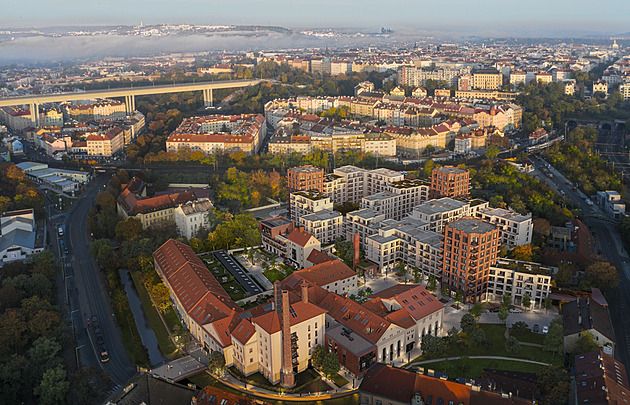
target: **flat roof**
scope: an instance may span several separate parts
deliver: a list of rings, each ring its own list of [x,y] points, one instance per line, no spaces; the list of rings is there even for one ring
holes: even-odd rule
[[[283,226],[291,223],[292,221],[286,218],[282,217],[277,217],[275,218],[269,219],[261,221],[260,222],[272,228],[275,227]]]
[[[487,222],[478,219],[468,218],[464,218],[448,223],[447,226],[454,229],[468,233],[484,233],[489,232],[497,228],[496,226]]]
[[[457,209],[461,208],[469,204],[466,202],[460,201],[447,197],[438,199],[430,200],[423,203],[414,207],[413,210],[415,212],[420,212],[429,215],[440,213]]]
[[[337,342],[337,343],[342,345],[352,353],[359,357],[375,349],[376,347],[373,343],[363,337],[358,333],[340,323],[330,328],[326,328],[326,335]]]
[[[322,210],[324,211],[319,211],[302,217],[303,220],[315,221],[320,220],[324,220],[336,218],[342,216],[341,212]]]
[[[527,215],[523,215],[517,212],[500,208],[488,208],[480,212],[483,214],[492,215],[518,222],[522,222],[528,220],[532,218],[531,213]]]

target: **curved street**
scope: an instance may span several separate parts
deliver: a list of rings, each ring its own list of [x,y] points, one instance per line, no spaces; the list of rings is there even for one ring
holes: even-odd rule
[[[113,317],[113,312],[105,279],[96,262],[90,255],[88,250],[91,239],[87,230],[87,217],[96,195],[108,183],[108,176],[99,176],[94,180],[92,185],[77,202],[68,216],[66,225],[68,243],[71,247],[72,254],[66,257],[66,271],[65,275],[68,300],[77,342],[76,352],[82,364],[87,365],[99,366],[108,374],[115,385],[121,386],[135,373],[136,367],[131,361],[126,351],[121,338],[121,334],[116,321]],[[93,327],[89,327],[86,319],[90,319],[96,315],[102,332],[105,345],[109,353],[110,360],[105,363],[101,363]]]

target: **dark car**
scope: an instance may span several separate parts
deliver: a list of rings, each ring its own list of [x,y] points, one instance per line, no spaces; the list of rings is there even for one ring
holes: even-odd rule
[[[540,326],[537,324],[536,323],[533,327],[533,332],[538,333],[540,330]]]
[[[104,344],[104,340],[102,336],[98,336],[96,340],[98,346],[103,346]]]
[[[99,326],[98,319],[96,315],[93,315],[91,319],[91,324],[92,322],[93,327],[96,327],[95,328]]]
[[[492,308],[488,310],[490,311],[488,312],[494,313],[498,313],[500,310],[500,308]]]
[[[102,334],[102,332],[100,328],[99,327],[95,327],[94,332],[95,335],[97,336],[101,336]]]

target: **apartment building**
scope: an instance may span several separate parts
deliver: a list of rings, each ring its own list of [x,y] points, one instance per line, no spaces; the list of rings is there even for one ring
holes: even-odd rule
[[[532,214],[522,215],[512,210],[499,208],[484,208],[486,209],[476,211],[474,216],[485,221],[492,223],[499,227],[500,233],[501,244],[506,246],[510,249],[531,243],[533,231],[533,227]]]
[[[343,185],[341,189],[341,196],[340,200],[344,202],[357,203],[361,201],[365,194],[365,176],[366,170],[353,166],[349,165],[337,168],[333,171],[334,175],[339,176]]]
[[[468,197],[470,192],[470,175],[468,169],[462,169],[451,166],[441,166],[443,167],[433,168],[431,176],[431,198],[450,197]]]
[[[346,265],[341,260],[335,259],[331,259],[321,263],[293,272],[298,276],[316,285],[329,292],[343,296],[350,295],[356,293],[358,286],[357,280],[358,276],[356,272]]]
[[[360,207],[363,209],[370,209],[380,214],[384,214],[386,218],[390,218],[398,220],[412,211],[414,207],[428,199],[429,187],[425,182],[418,180],[402,180],[397,182],[386,184],[385,191],[377,192],[374,194],[369,193],[361,200]]]
[[[316,250],[321,251],[321,242],[312,235],[305,231],[303,227],[294,228],[286,237],[285,246],[285,253],[284,257],[292,262],[300,268],[305,268],[311,266],[312,264],[308,259],[313,251]]]
[[[499,229],[494,225],[478,219],[470,218],[462,218],[446,224],[444,232],[444,254],[442,280],[442,284],[448,286],[451,291],[461,291],[465,302],[475,302],[484,300],[487,292],[490,266],[496,264],[499,244]]]
[[[133,217],[141,221],[144,228],[167,222],[175,223],[175,210],[179,205],[199,200],[192,189],[179,193],[166,194],[150,197],[146,197],[145,184],[136,177],[133,177],[121,193],[117,200],[117,212],[125,219]]]
[[[103,133],[90,135],[86,138],[87,146],[87,154],[90,156],[111,156],[122,150],[124,143],[124,130],[120,127],[113,127]]]
[[[474,89],[487,90],[499,90],[502,86],[503,76],[498,70],[494,69],[480,69],[482,70],[477,70],[472,73],[472,86]]]
[[[552,274],[557,273],[557,268],[542,265],[538,263],[514,260],[510,259],[498,258],[496,264],[490,267],[490,271],[488,281],[488,286],[486,299],[491,300],[500,301],[505,294],[511,294],[514,305],[522,305],[524,296],[529,295],[531,302],[531,307],[536,308],[541,308],[544,300],[551,292],[551,286]]]
[[[426,223],[409,218],[400,221],[386,220],[382,223],[376,233],[366,237],[365,247],[367,259],[377,264],[381,272],[394,271],[398,262],[402,261],[409,268],[418,267],[421,271],[424,281],[432,274],[439,281],[441,277],[442,265],[442,238],[440,234],[435,232],[426,230]]]
[[[338,238],[345,238],[344,225],[344,218],[342,214],[336,211],[323,210],[301,217],[299,221],[300,225],[304,226],[305,231],[309,233],[319,240],[323,244],[329,244],[334,242]]]
[[[200,230],[208,231],[210,226],[208,212],[214,207],[210,200],[202,200],[200,201],[191,201],[177,206],[174,211],[174,218],[178,233],[183,237],[189,240],[196,236]]]
[[[325,332],[325,310],[310,302],[307,288],[301,288],[301,294],[295,294],[283,289],[278,281],[274,286],[274,298],[272,303],[267,303],[245,310],[235,303],[189,246],[170,239],[153,254],[156,270],[168,288],[174,307],[193,336],[206,350],[222,352],[227,366],[234,366],[246,376],[258,371],[273,384],[280,383],[282,387],[289,388],[295,385],[295,374],[307,368],[313,348],[323,343]]]
[[[323,192],[324,169],[310,165],[291,168],[287,170],[287,188],[289,192],[315,190]]]
[[[259,114],[251,114],[236,116],[218,116],[194,117],[185,119],[171,135],[166,139],[166,151],[176,151],[183,147],[187,147],[192,151],[200,151],[206,153],[242,151],[250,155],[257,153],[262,141],[266,135],[266,122],[265,117]]]
[[[261,241],[264,249],[275,256],[286,257],[286,237],[294,230],[294,222],[282,217],[277,217],[265,220],[259,222],[259,232],[261,235]]]
[[[345,236],[347,241],[352,241],[355,234],[359,234],[360,246],[366,246],[366,238],[370,235],[377,233],[381,222],[385,220],[386,218],[385,214],[378,213],[370,209],[362,209],[353,211],[346,214],[345,223]]]
[[[477,212],[488,207],[488,202],[480,200],[462,200],[445,197],[443,198],[429,200],[421,204],[414,207],[409,216],[413,219],[418,220],[426,224],[426,229],[434,232],[441,233],[447,223],[451,222],[466,216],[475,216]]]
[[[112,120],[123,120],[126,116],[126,105],[120,101],[114,100],[109,100],[105,99],[92,103],[78,105],[69,103],[62,104],[63,111],[66,118],[82,122],[91,121]]]
[[[521,83],[524,84],[526,83],[527,72],[520,70],[513,70],[510,74],[510,85],[511,83],[514,87],[515,86]]]
[[[331,198],[316,190],[312,190],[310,191],[301,191],[290,193],[290,210],[291,218],[293,218],[298,225],[303,225],[302,218],[310,214],[322,211],[333,211],[333,204]]]

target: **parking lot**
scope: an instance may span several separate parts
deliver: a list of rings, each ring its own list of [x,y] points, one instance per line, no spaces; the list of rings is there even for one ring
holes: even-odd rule
[[[263,291],[252,279],[238,263],[225,251],[218,251],[213,254],[219,261],[243,288],[249,295],[254,295],[262,293]]]

